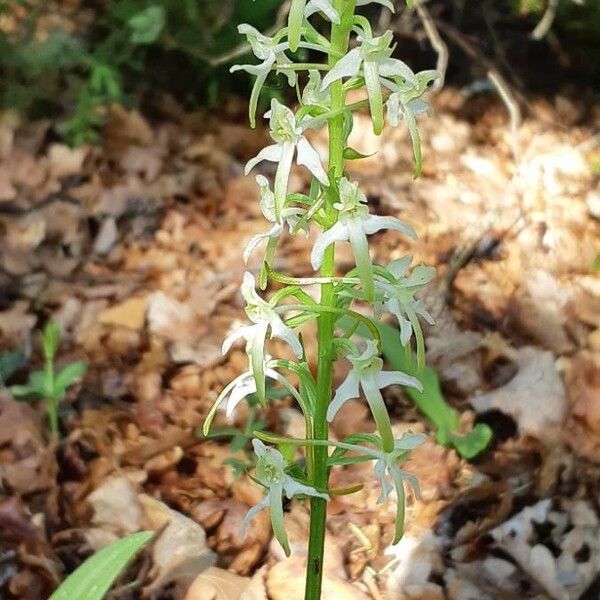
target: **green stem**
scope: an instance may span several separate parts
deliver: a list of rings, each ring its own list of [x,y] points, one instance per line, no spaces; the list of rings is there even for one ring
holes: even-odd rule
[[[46,358],[46,363],[45,367],[46,373],[45,377],[46,379],[46,385],[50,393],[48,395],[45,399],[47,412],[49,421],[50,431],[53,436],[54,437],[58,435],[58,401],[54,394],[54,367],[52,358]]]
[[[329,435],[326,415],[332,392],[332,375],[334,355],[334,327],[336,315],[328,311],[318,316],[318,328],[317,401],[314,419],[313,436],[315,440],[328,440]],[[327,501],[320,498],[311,498],[311,509],[305,600],[320,600],[322,584]],[[331,53],[329,57],[329,63],[332,68],[337,62],[338,56],[346,54],[354,16],[355,0],[334,0],[333,5],[342,18],[339,25],[332,25],[331,36]],[[343,176],[344,168],[344,117],[342,112],[329,121],[329,169],[333,184]],[[328,485],[328,457],[327,446],[317,446],[313,453],[315,470],[313,484],[318,489],[326,489]],[[345,95],[341,79],[330,86],[331,111],[342,110],[345,104]],[[321,277],[333,277],[335,269],[335,245],[331,244],[325,254],[320,273]],[[334,287],[332,283],[321,284],[321,293],[320,306],[327,308],[335,308]],[[324,209],[335,220],[333,204],[330,199]]]

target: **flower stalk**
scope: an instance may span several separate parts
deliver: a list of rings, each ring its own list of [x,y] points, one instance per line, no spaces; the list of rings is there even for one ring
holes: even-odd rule
[[[415,295],[433,276],[432,270],[420,265],[411,270],[412,256],[405,257],[385,267],[373,263],[368,244],[369,235],[388,229],[414,239],[416,235],[412,228],[393,217],[371,215],[367,197],[346,173],[346,161],[364,158],[347,144],[356,110],[369,109],[376,135],[383,131],[386,116],[392,126],[406,120],[413,146],[416,173],[421,169],[420,139],[416,130],[417,116],[429,113],[422,96],[435,74],[430,71],[415,73],[396,57],[391,31],[375,38],[369,20],[355,12],[372,2],[393,10],[390,0],[292,0],[287,27],[269,38],[247,25],[240,25],[259,63],[232,67],[256,76],[250,102],[250,120],[253,127],[266,77],[275,71],[299,90],[299,107],[295,111],[274,99],[266,116],[273,142],[247,164],[246,174],[268,161],[277,164],[272,184],[261,172],[256,176],[261,198],[261,210],[271,228],[249,240],[243,261],[250,266],[261,245],[265,246],[257,282],[249,270],[245,273],[241,289],[250,323],[233,331],[224,342],[224,353],[239,341],[245,342],[249,369],[224,388],[209,414],[203,430],[206,435],[220,410],[229,418],[242,399],[254,394],[263,406],[270,400],[266,380],[272,380],[300,406],[306,427],[305,439],[290,439],[264,432],[253,432],[256,463],[253,479],[266,490],[263,500],[249,510],[245,524],[262,509],[269,510],[274,535],[288,556],[291,550],[285,527],[283,497],[309,500],[310,504],[305,600],[320,600],[323,579],[327,505],[331,496],[359,491],[361,484],[342,490],[329,489],[330,470],[358,462],[373,461],[373,473],[381,488],[381,503],[395,492],[396,518],[391,543],[400,541],[404,528],[406,482],[419,494],[416,478],[400,468],[412,449],[423,441],[423,436],[408,435],[396,440],[381,390],[392,384],[421,388],[419,380],[401,372],[384,370],[380,337],[374,318],[352,309],[353,301],[370,304],[377,319],[386,311],[399,321],[399,342],[407,348],[414,337],[421,363],[424,345],[418,317],[432,320]],[[314,236],[310,260],[315,276],[295,278],[273,270],[273,262],[281,237],[301,233]],[[378,434],[358,433],[341,442],[329,441],[329,424],[346,401],[361,398],[367,402]],[[309,192],[290,194],[288,188],[294,162],[312,176]],[[336,272],[335,255],[337,243],[350,243],[356,266],[345,274]],[[328,154],[326,161],[311,144],[309,131],[327,126]],[[273,359],[266,352],[274,337],[286,343],[296,359]],[[317,321],[316,355],[307,348],[299,331],[308,321]],[[345,357],[351,366],[347,377],[334,392],[333,363]],[[324,19],[330,23],[329,38],[319,33],[308,19]],[[365,99],[347,103],[347,92],[364,87]],[[266,301],[261,295],[271,281],[283,286]],[[317,302],[302,288],[317,284],[321,291]],[[294,62],[293,55],[299,49],[311,53],[307,62]],[[351,320],[347,333],[338,335],[338,320]],[[298,448],[304,447],[305,462],[295,461]],[[354,334],[366,335],[366,344]]]

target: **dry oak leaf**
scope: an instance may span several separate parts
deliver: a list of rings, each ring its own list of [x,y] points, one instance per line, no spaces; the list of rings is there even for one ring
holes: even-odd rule
[[[147,297],[132,297],[101,312],[98,316],[98,320],[101,324],[119,326],[135,330],[141,330],[145,322],[146,309],[148,301]]]
[[[229,571],[215,567],[210,567],[195,579],[185,595],[184,600],[239,600],[247,587],[250,580],[249,578],[239,576]]]

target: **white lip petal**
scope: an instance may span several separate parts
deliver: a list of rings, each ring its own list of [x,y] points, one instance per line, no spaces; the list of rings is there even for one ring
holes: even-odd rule
[[[347,241],[349,233],[347,227],[339,222],[332,227],[318,236],[314,243],[311,253],[311,263],[314,270],[318,270],[323,262],[324,254],[328,247],[333,243],[339,241]]]
[[[420,381],[416,378],[404,373],[397,371],[383,371],[375,375],[375,381],[380,390],[390,385],[396,384],[415,388],[420,391],[422,391],[423,387]]]
[[[363,226],[366,233],[370,235],[378,232],[383,229],[394,230],[403,233],[413,239],[417,239],[417,235],[412,227],[393,217],[386,217],[374,215],[370,215],[363,220]]]
[[[245,169],[245,176],[258,164],[263,161],[278,162],[280,161],[282,153],[282,149],[277,143],[272,145],[268,146],[259,152],[259,154],[247,163]]]
[[[333,82],[346,77],[353,77],[359,75],[362,62],[361,48],[359,47],[353,49],[338,61],[332,69],[328,72],[323,81],[321,88],[322,91],[328,88]]]
[[[329,405],[327,413],[327,420],[331,422],[343,404],[347,401],[359,397],[359,383],[360,381],[356,375],[351,371],[344,381],[337,390],[333,399]]]
[[[298,142],[297,147],[297,157],[296,161],[298,165],[305,166],[317,179],[321,184],[327,186],[329,183],[327,175],[321,164],[320,158],[316,150],[313,148],[305,137],[301,137]]]

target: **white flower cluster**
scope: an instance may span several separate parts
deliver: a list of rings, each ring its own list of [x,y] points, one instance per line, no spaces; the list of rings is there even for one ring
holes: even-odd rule
[[[349,309],[313,305],[301,288],[306,282],[331,283],[339,296],[372,303],[376,316],[388,311],[399,320],[401,345],[408,345],[414,333],[420,333],[418,316],[432,323],[431,317],[414,294],[434,277],[434,270],[420,265],[411,270],[412,257],[407,256],[384,267],[373,264],[368,245],[368,236],[383,230],[395,230],[415,240],[414,229],[395,218],[370,214],[367,198],[356,183],[327,169],[306,135],[308,129],[319,128],[340,114],[332,106],[330,90],[335,83],[345,91],[365,86],[368,99],[361,106],[369,107],[376,135],[383,131],[386,109],[389,125],[396,126],[405,121],[411,136],[417,174],[421,168],[420,141],[416,125],[417,117],[430,111],[422,97],[430,82],[438,75],[433,71],[414,72],[394,55],[395,48],[391,31],[375,38],[366,19],[357,15],[351,25],[356,44],[343,56],[335,56],[331,43],[306,21],[317,14],[338,26],[343,17],[332,0],[292,0],[288,26],[270,38],[247,24],[238,28],[246,37],[259,64],[236,66],[231,71],[244,70],[256,77],[250,101],[250,120],[253,127],[261,92],[270,73],[284,73],[291,87],[305,83],[297,113],[274,99],[267,114],[272,142],[245,166],[247,174],[264,161],[277,164],[273,187],[262,173],[255,177],[260,190],[262,212],[271,229],[250,239],[244,254],[246,264],[262,242],[267,244],[263,263],[271,270],[274,253],[282,234],[303,231],[309,235],[312,223],[321,228],[313,243],[310,261],[314,271],[320,270],[331,246],[337,242],[350,243],[357,268],[341,278],[323,276],[291,283],[288,292],[275,294],[269,303],[260,297],[253,275],[246,271],[241,288],[250,324],[232,331],[222,346],[226,354],[237,340],[244,340],[250,368],[222,390],[204,426],[207,433],[217,408],[224,408],[229,416],[246,396],[255,393],[263,406],[267,401],[266,378],[279,382],[307,413],[315,401],[310,389],[317,386],[306,359],[302,339],[295,329],[308,320],[333,311],[336,317],[353,314]],[[375,460],[375,473],[382,485],[381,502],[395,489],[399,500],[395,540],[401,535],[404,506],[404,480],[417,487],[415,479],[397,467],[409,450],[422,441],[422,436],[409,436],[395,441],[381,391],[392,383],[421,389],[420,381],[404,373],[384,371],[378,340],[368,340],[362,348],[346,337],[340,345],[352,366],[327,408],[327,419],[331,421],[345,401],[364,395],[378,428],[377,449],[359,446],[353,448]],[[273,531],[285,551],[290,552],[283,522],[282,497],[310,496],[328,499],[328,490],[319,490],[289,473],[291,466],[281,453],[255,439],[253,443],[257,459],[255,479],[266,488],[266,498],[248,512],[246,522],[262,508],[270,508]],[[306,168],[313,178],[310,195],[287,193],[293,163]],[[325,64],[306,64],[307,79],[300,80],[301,68],[289,57],[299,49],[329,57]],[[287,343],[299,362],[273,360],[267,353],[267,341],[276,338]],[[298,389],[280,372],[284,363],[304,382]],[[374,2],[393,10],[391,0],[356,0],[357,8]],[[352,127],[352,109],[347,108],[343,116]],[[293,306],[281,301],[294,296],[301,304]],[[306,413],[307,424],[315,416]],[[293,316],[286,321],[285,315],[292,310]]]

